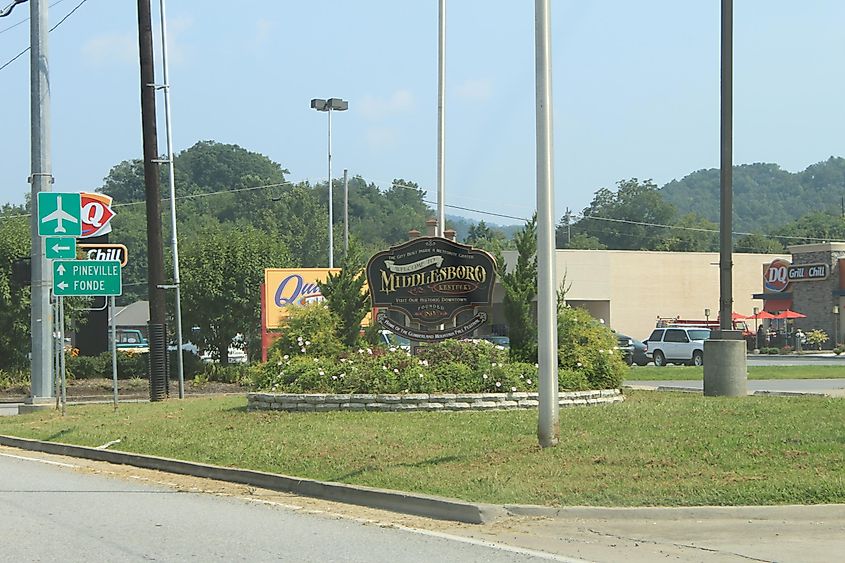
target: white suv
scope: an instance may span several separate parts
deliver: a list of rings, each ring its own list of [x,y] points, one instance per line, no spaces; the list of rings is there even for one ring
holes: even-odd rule
[[[681,363],[698,366],[703,365],[703,353],[704,341],[710,337],[710,329],[706,328],[686,327],[669,327],[655,329],[646,342],[647,348],[647,354],[653,361],[656,366],[664,366],[668,363]]]

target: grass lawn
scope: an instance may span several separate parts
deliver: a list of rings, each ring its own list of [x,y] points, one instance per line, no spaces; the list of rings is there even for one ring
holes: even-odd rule
[[[110,405],[71,406],[63,418],[53,411],[0,419],[0,434],[94,446],[119,438],[123,441],[113,449],[333,481],[419,492],[493,503],[626,506],[669,505],[737,505],[845,502],[845,400],[821,398],[710,398],[682,393],[628,392],[625,403],[600,407],[563,409],[560,413],[561,443],[557,448],[539,449],[536,436],[536,411],[499,411],[452,413],[301,413],[247,412],[245,397],[222,397],[121,405],[116,414]]]
[[[845,367],[824,365],[803,365],[799,366],[748,366],[748,378],[753,380],[772,379],[832,379],[845,378]],[[657,380],[703,380],[703,367],[673,365],[661,367],[650,366],[631,366],[625,378],[626,382]]]

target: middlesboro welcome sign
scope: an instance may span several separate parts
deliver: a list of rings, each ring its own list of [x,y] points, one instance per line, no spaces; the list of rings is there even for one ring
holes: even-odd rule
[[[373,306],[403,312],[412,322],[419,323],[424,328],[414,329],[394,322],[382,311],[377,316],[378,322],[393,332],[417,341],[434,341],[460,336],[475,329],[487,320],[487,314],[482,312],[463,325],[439,331],[435,327],[455,318],[460,311],[471,310],[476,306],[491,304],[495,275],[495,262],[487,252],[440,237],[420,237],[372,256],[367,266],[367,277]]]

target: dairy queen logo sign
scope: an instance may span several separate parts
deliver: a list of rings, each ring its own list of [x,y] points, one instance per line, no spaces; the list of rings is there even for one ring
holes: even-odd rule
[[[462,311],[473,311],[475,306],[490,305],[495,277],[495,263],[491,255],[481,250],[438,237],[420,237],[375,255],[369,261],[366,272],[373,306],[403,313],[414,323],[419,323],[423,328],[415,329],[396,322],[381,310],[377,317],[378,322],[395,333],[417,341],[434,341],[461,336],[477,328],[487,320],[487,314],[481,311],[463,325],[438,331],[439,325],[448,323]]]
[[[788,276],[788,272],[790,265],[789,261],[782,259],[774,259],[764,271],[764,287],[766,292],[783,292],[788,286],[790,281]]]
[[[106,194],[84,193],[80,194],[81,201],[82,235],[78,238],[89,238],[104,235],[112,231],[110,223],[115,214],[111,207],[112,203],[112,198]]]

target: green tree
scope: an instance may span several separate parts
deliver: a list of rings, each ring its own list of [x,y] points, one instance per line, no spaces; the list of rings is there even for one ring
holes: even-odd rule
[[[661,250],[679,252],[698,252],[717,251],[719,243],[718,225],[693,213],[688,213],[675,222],[674,228],[665,229],[663,240],[658,245],[656,250]]]
[[[260,314],[260,290],[265,268],[290,266],[290,260],[286,249],[278,240],[269,237],[249,225],[223,224],[212,224],[187,239],[183,245],[180,259],[182,292],[184,336],[193,339],[201,348],[214,350],[222,363],[228,363],[228,349],[237,334],[244,335],[249,346],[258,342]],[[192,327],[199,327],[199,332],[191,332]]]
[[[510,355],[514,360],[534,363],[537,359],[537,329],[533,310],[537,289],[537,230],[536,213],[531,220],[519,231],[515,234],[514,239],[518,253],[517,262],[509,272],[500,254],[497,258],[497,274],[505,292],[503,300],[503,310],[508,326],[508,333],[510,340]]]
[[[370,300],[369,291],[363,289],[367,279],[364,270],[364,260],[357,245],[352,244],[342,260],[341,265],[341,271],[337,274],[329,273],[325,282],[319,284],[322,294],[325,298],[328,308],[337,318],[337,323],[335,331],[340,340],[347,346],[351,347],[355,345],[359,339],[362,321],[370,309]]]
[[[735,242],[734,251],[740,253],[765,253],[777,254],[784,253],[786,250],[782,243],[776,239],[762,234],[753,233],[741,237]]]
[[[607,248],[629,250],[654,250],[660,247],[665,238],[664,229],[654,225],[667,225],[673,223],[676,213],[675,207],[664,200],[657,186],[651,180],[639,181],[636,177],[618,182],[616,192],[603,188],[597,191],[589,207],[585,208],[579,221],[572,226],[573,236],[580,233],[596,239]],[[559,224],[558,231],[563,227]]]
[[[30,307],[30,288],[27,280],[15,280],[13,274],[13,264],[29,255],[30,251],[30,231],[26,217],[12,217],[15,213],[2,213],[0,217],[0,369],[22,368],[28,365],[28,356],[30,341],[29,311]]]

